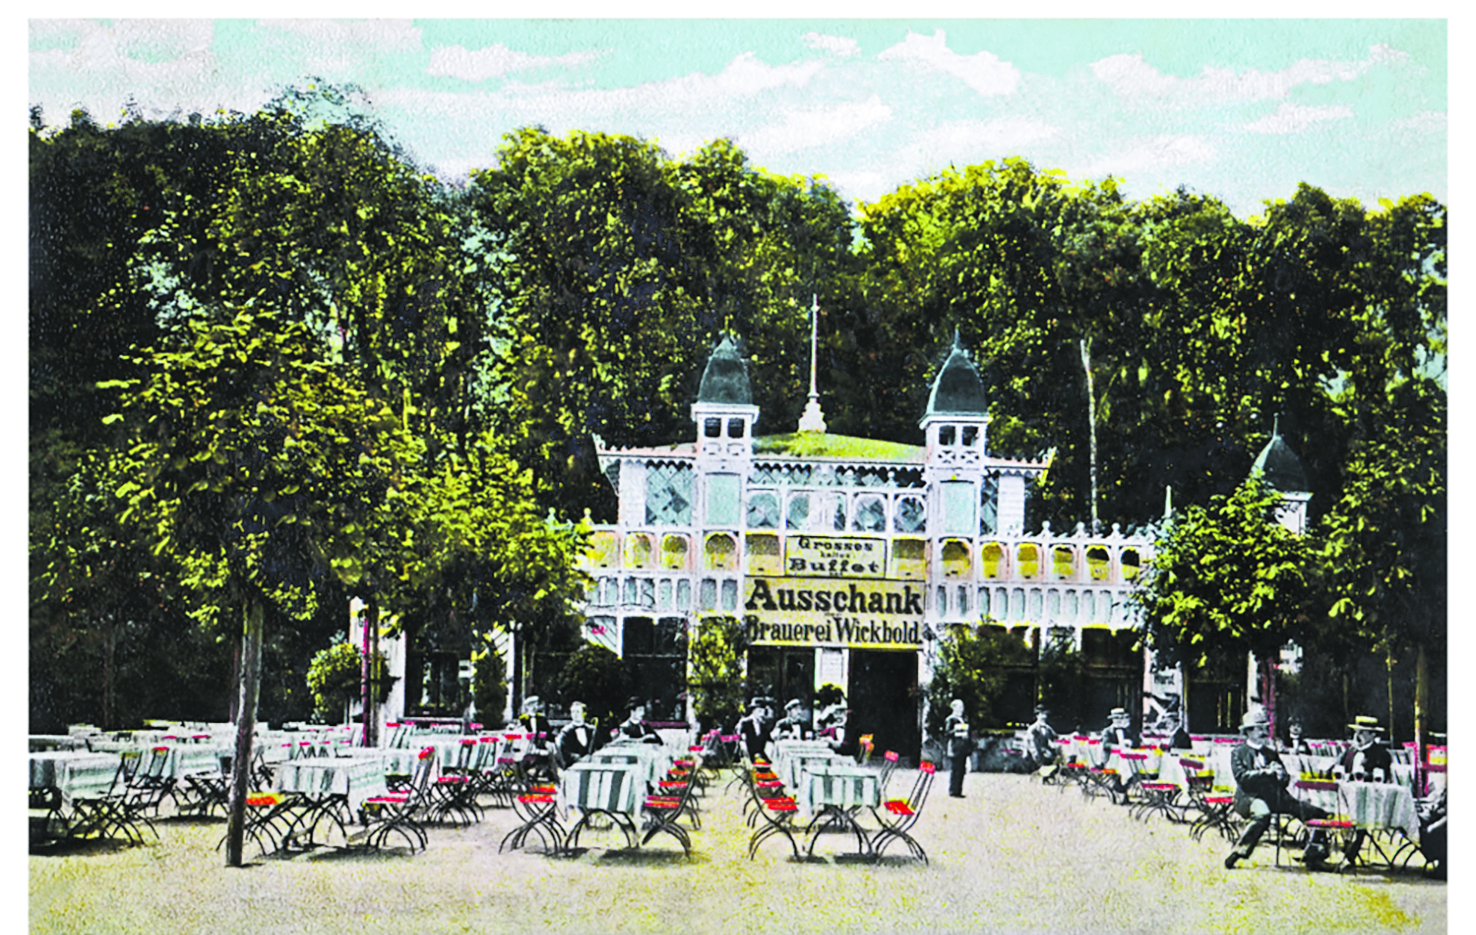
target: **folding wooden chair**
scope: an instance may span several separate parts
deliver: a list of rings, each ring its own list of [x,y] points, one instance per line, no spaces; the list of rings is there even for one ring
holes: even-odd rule
[[[428,843],[428,837],[420,819],[430,814],[434,804],[430,792],[430,777],[434,767],[435,747],[427,747],[420,750],[408,789],[366,799],[360,807],[360,822],[367,829],[363,841],[364,846],[375,851],[383,850],[391,835],[396,835],[406,843],[412,853],[418,848],[423,851]]]
[[[934,778],[935,764],[924,760],[920,765],[918,776],[907,799],[890,799],[884,801],[882,811],[872,808],[873,813],[882,828],[872,836],[871,843],[874,855],[879,859],[887,846],[899,840],[907,845],[913,856],[927,863],[927,857],[924,849],[910,834],[921,814]]]
[[[677,822],[682,814],[691,814],[695,821],[695,813],[691,811],[691,805],[697,786],[695,769],[688,769],[679,794],[675,796],[655,795],[646,797],[642,807],[642,814],[645,820],[641,841],[643,845],[652,840],[657,833],[664,833],[676,838],[683,847],[684,855],[690,858],[691,848],[690,834]]]

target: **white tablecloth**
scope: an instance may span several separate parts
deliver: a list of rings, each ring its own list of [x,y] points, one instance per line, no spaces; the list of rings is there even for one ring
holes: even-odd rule
[[[582,759],[581,763],[612,765],[630,765],[639,767],[639,774],[642,784],[652,784],[664,776],[672,761],[670,754],[664,746],[637,742],[633,743],[611,743]]]
[[[383,759],[376,755],[363,757],[298,758],[278,765],[275,786],[277,791],[303,793],[313,795],[333,794],[346,796],[352,809],[357,809],[366,798],[387,793]]]
[[[880,803],[879,774],[875,771],[854,765],[829,765],[816,763],[811,765],[800,775],[796,798],[798,807],[809,815],[827,806],[835,806],[847,809],[864,806],[877,807]]]
[[[559,808],[566,813],[573,809],[589,810],[594,809],[623,813],[634,819],[638,816],[645,797],[645,785],[641,764],[594,763],[582,761],[566,769],[561,778],[557,801]]]
[[[121,761],[118,755],[81,751],[49,751],[29,754],[29,780],[31,789],[55,788],[61,793],[63,807],[70,808],[75,798],[94,798],[108,793],[111,789]]]

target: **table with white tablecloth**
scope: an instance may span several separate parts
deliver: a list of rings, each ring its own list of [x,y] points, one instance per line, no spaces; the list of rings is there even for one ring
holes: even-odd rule
[[[563,770],[557,796],[557,807],[565,814],[578,812],[578,818],[569,829],[568,847],[576,846],[582,831],[598,816],[607,816],[623,832],[630,847],[638,844],[636,825],[647,794],[642,763],[600,763],[581,761]]]
[[[384,761],[377,755],[360,757],[328,757],[302,758],[286,761],[277,767],[274,785],[276,791],[302,794],[314,797],[339,796],[356,812],[366,798],[383,795],[387,792]]]
[[[872,854],[869,832],[856,820],[856,813],[862,808],[876,808],[882,803],[879,772],[852,764],[836,764],[810,762],[800,775],[796,791],[796,802],[801,811],[814,816],[806,829],[810,836],[809,852],[811,856],[821,835],[828,832],[855,835],[858,853],[866,857]]]
[[[43,751],[29,754],[29,775],[30,789],[39,791],[51,789],[58,793],[64,809],[70,808],[74,800],[95,798],[108,794],[113,788],[121,761],[118,755],[83,751]]]

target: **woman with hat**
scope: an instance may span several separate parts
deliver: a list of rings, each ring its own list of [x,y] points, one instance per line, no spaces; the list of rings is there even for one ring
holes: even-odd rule
[[[630,713],[627,719],[618,726],[618,732],[621,737],[653,744],[662,744],[661,738],[654,728],[645,723],[645,705],[644,700],[632,697],[629,702]]]
[[[1291,814],[1303,820],[1328,817],[1326,811],[1293,797],[1286,789],[1292,777],[1269,741],[1269,722],[1264,710],[1256,709],[1246,714],[1240,727],[1246,740],[1231,752],[1231,768],[1236,784],[1234,810],[1249,821],[1236,846],[1224,861],[1226,869],[1233,869],[1238,861],[1248,858],[1270,824],[1274,814]],[[1324,870],[1329,855],[1324,831],[1315,830],[1304,851],[1303,859],[1309,869]]]
[[[1359,714],[1348,727],[1353,731],[1353,744],[1342,756],[1334,767],[1334,771],[1340,780],[1347,782],[1391,782],[1393,777],[1392,758],[1387,748],[1378,742],[1378,735],[1384,731],[1377,718]],[[1361,829],[1356,829],[1347,845],[1339,869],[1344,869],[1355,864],[1367,833]]]

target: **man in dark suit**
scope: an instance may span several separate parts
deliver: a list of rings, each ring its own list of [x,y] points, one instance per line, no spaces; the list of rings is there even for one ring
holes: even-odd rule
[[[963,700],[955,699],[951,703],[951,712],[945,721],[944,734],[949,739],[951,764],[949,796],[960,798],[964,797],[963,786],[970,756],[972,752],[972,743],[969,725],[965,715],[965,706]]]
[[[1048,779],[1056,773],[1059,750],[1056,744],[1058,733],[1048,724],[1049,710],[1044,706],[1036,706],[1035,711],[1035,719],[1027,730],[1027,752],[1043,779]]]
[[[1392,757],[1387,747],[1378,742],[1378,735],[1384,731],[1376,717],[1360,715],[1348,726],[1353,732],[1353,744],[1342,756],[1334,767],[1335,774],[1344,782],[1372,782],[1387,783],[1393,781]],[[1363,829],[1356,829],[1346,848],[1339,869],[1346,869],[1354,864],[1367,835]]]
[[[571,722],[563,727],[559,733],[555,745],[562,763],[566,767],[594,751],[598,743],[596,727],[585,720],[585,707],[582,702],[575,701],[571,706]]]
[[[529,734],[530,748],[540,751],[546,751],[550,729],[549,722],[542,709],[541,699],[537,696],[530,696],[524,700],[523,710],[518,719],[525,733]]]
[[[802,702],[796,698],[790,700],[786,706],[786,716],[775,724],[771,735],[776,739],[795,740],[805,740],[812,739],[813,735],[808,718],[804,715]]]
[[[738,735],[751,761],[763,754],[769,738],[769,731],[765,724],[766,708],[761,699],[755,698],[750,704],[750,711],[748,715],[740,719],[735,726],[734,731]]]
[[[1104,764],[1113,751],[1126,751],[1139,747],[1139,739],[1132,733],[1131,716],[1127,710],[1117,706],[1109,713],[1109,725],[1102,731],[1101,742]],[[1137,781],[1139,775],[1135,772],[1125,784],[1120,776],[1111,776],[1112,799],[1124,805],[1127,800],[1127,787]]]
[[[1238,861],[1248,858],[1269,826],[1275,814],[1291,814],[1303,820],[1328,817],[1324,810],[1296,798],[1286,790],[1291,777],[1269,740],[1269,723],[1264,711],[1257,709],[1243,717],[1241,728],[1246,740],[1231,752],[1231,768],[1236,783],[1235,808],[1238,814],[1250,820],[1235,847],[1225,860],[1226,869],[1233,869]],[[1324,871],[1329,854],[1324,831],[1314,832],[1304,851],[1303,858],[1309,869]]]

